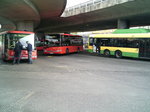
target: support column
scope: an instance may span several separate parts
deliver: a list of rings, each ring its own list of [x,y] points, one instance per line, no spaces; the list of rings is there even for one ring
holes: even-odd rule
[[[29,31],[33,32],[34,30],[34,25],[33,21],[20,21],[22,22],[17,22],[16,27],[17,27],[16,30],[21,31]]]
[[[117,28],[120,29],[129,29],[130,27],[129,21],[127,20],[123,20],[119,19],[118,21],[118,25]]]

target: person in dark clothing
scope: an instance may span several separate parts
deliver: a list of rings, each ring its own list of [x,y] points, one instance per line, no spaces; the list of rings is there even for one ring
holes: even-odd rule
[[[27,41],[26,40],[27,46],[28,56],[29,64],[32,64],[33,63],[32,56],[32,44],[31,44]]]
[[[16,42],[14,50],[14,55],[13,64],[17,63],[18,65],[20,63],[21,53],[22,49],[22,45],[19,40],[18,42],[17,40],[17,44]]]
[[[96,44],[96,54],[97,52],[100,56],[100,49],[101,43],[100,39],[97,39]]]

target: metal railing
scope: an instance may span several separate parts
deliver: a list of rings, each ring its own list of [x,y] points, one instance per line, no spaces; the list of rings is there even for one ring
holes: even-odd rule
[[[84,13],[96,10],[101,9],[112,6],[119,4],[121,4],[126,2],[135,1],[133,0],[91,0],[89,1],[78,5],[74,5],[76,6],[66,8],[64,12],[61,17],[67,17],[80,14],[83,13]]]

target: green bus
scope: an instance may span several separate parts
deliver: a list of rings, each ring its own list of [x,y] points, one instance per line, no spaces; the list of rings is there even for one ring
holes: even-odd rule
[[[101,54],[107,56],[113,55],[114,56],[117,58],[125,57],[142,58],[150,58],[150,30],[146,29],[119,29],[110,34],[94,34],[90,35],[89,40],[88,51],[92,53],[96,53]]]

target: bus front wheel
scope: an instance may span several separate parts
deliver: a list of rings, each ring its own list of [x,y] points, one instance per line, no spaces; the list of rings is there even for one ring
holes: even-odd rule
[[[108,57],[109,55],[110,57],[110,51],[109,50],[105,50],[104,53],[104,55]]]
[[[116,51],[115,53],[115,57],[118,58],[122,58],[122,52],[120,51]]]

